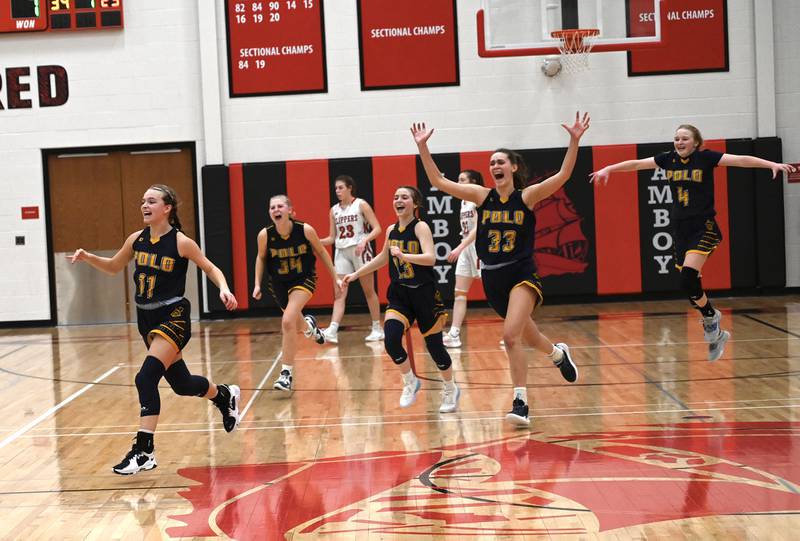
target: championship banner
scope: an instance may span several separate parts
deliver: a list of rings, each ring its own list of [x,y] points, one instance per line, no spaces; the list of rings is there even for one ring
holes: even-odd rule
[[[459,84],[459,66],[457,33],[456,0],[360,0],[356,3],[358,8],[361,90],[438,86],[451,86]]]
[[[662,44],[657,47],[628,52],[628,76],[726,71],[729,69],[727,16],[727,0],[662,0],[661,9],[666,12],[666,27],[661,29]],[[628,11],[628,36],[633,37],[653,35],[655,31],[655,16],[647,11],[652,12],[653,0],[626,0]]]

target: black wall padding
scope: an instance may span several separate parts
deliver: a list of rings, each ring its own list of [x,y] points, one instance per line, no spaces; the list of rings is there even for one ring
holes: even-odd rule
[[[201,171],[203,192],[203,214],[204,218],[203,227],[205,239],[205,254],[224,274],[230,287],[232,287],[232,256],[230,200],[228,167],[223,165],[203,166]],[[208,279],[208,302],[209,312],[227,312],[219,297],[219,289]]]

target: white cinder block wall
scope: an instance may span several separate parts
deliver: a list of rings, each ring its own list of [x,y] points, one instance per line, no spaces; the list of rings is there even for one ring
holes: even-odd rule
[[[755,9],[764,2],[773,1],[774,35],[758,39],[774,39],[776,126],[780,136],[786,161],[800,161],[800,63],[797,59],[800,4],[794,0],[728,0],[730,72],[627,78],[625,53],[593,54],[589,73],[548,79],[539,72],[540,58],[481,59],[477,55],[474,18],[480,0],[458,0],[458,23],[461,85],[456,87],[360,92],[356,5],[353,0],[328,0],[324,3],[329,93],[228,99],[224,7],[222,0],[126,1],[124,31],[0,36],[0,68],[54,64],[65,66],[70,76],[70,98],[65,106],[41,109],[33,91],[34,109],[0,110],[0,233],[0,322],[50,319],[45,220],[20,220],[20,206],[44,204],[41,149],[184,141],[198,142],[198,164],[243,162],[403,154],[415,152],[407,126],[421,119],[438,128],[430,145],[435,152],[486,150],[501,146],[534,148],[566,145],[567,139],[559,124],[569,120],[576,109],[591,111],[593,126],[583,141],[588,145],[669,141],[677,124],[689,121],[699,126],[707,138],[758,137],[759,115],[770,114],[757,107]],[[800,184],[786,188],[788,286],[800,286]],[[217,99],[217,89],[201,88],[201,83],[218,77],[220,104],[208,102]],[[76,213],[89,212],[96,202],[76,201]],[[25,247],[14,247],[14,235],[22,233],[28,238]],[[216,39],[217,66],[206,41]],[[199,32],[211,23],[218,33]]]

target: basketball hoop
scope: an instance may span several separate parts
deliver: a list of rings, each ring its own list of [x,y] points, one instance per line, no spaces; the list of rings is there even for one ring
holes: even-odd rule
[[[599,29],[566,29],[551,32],[551,36],[559,41],[558,48],[561,54],[561,62],[566,73],[576,73],[588,70],[589,65],[588,60],[589,56],[594,44],[593,38],[600,34]]]

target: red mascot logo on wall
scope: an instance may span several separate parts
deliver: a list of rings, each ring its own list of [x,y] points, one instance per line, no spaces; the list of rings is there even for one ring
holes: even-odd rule
[[[301,462],[182,469],[178,473],[199,483],[181,494],[195,506],[191,514],[171,517],[187,525],[166,529],[171,537],[224,535],[238,539],[352,539],[374,535],[413,539],[448,536],[530,538],[540,535],[588,536],[619,529],[625,537],[645,530],[635,528],[645,524],[652,535],[659,530],[681,532],[655,523],[715,516],[715,520],[759,520],[758,514],[800,512],[800,458],[799,423],[687,423],[683,424],[633,427],[629,430],[572,435],[531,434],[493,442],[470,444],[420,452],[382,452]]]

